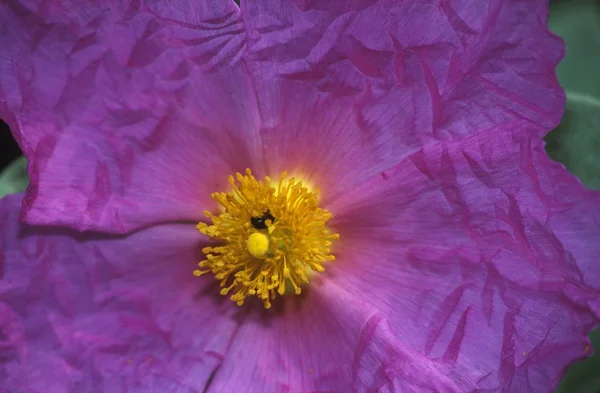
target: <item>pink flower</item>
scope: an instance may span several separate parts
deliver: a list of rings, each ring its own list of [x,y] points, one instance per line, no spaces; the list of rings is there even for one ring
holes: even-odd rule
[[[546,29],[546,1],[242,0],[241,10],[231,0],[63,1],[24,0],[0,3],[0,116],[7,121],[30,162],[31,183],[25,196],[10,196],[0,200],[0,386],[4,391],[41,393],[218,392],[304,393],[313,392],[551,392],[570,363],[591,353],[586,334],[598,323],[600,310],[600,198],[545,155],[542,136],[559,122],[565,97],[553,74],[563,51],[561,42]],[[323,260],[324,273],[314,273],[300,295],[275,295],[270,311],[246,288],[250,300],[240,307],[220,294],[217,262],[198,278],[192,272],[216,244],[195,230],[196,224],[223,240],[223,227],[207,228],[203,210],[223,215],[210,193],[229,192],[228,176],[251,167],[258,180],[287,171],[322,189],[318,207],[310,205],[311,214],[323,213],[319,228],[341,236],[329,239],[336,261]],[[297,246],[315,259],[330,254],[315,228],[315,246]],[[280,212],[256,228],[247,222],[242,230],[266,234],[283,219]],[[287,259],[296,251],[269,238]],[[248,214],[239,197],[224,197]],[[305,217],[284,201],[294,220]],[[262,234],[252,254],[261,258]]]

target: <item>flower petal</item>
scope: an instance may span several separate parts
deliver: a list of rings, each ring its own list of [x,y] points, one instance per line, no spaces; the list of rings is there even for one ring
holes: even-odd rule
[[[31,181],[23,211],[24,220],[29,224],[65,225],[76,229],[123,233],[154,223],[176,220],[198,221],[210,200],[209,193],[222,187],[230,173],[256,166],[259,138],[255,131],[257,120],[256,103],[249,79],[239,60],[244,47],[244,34],[237,6],[231,1],[212,0],[199,3],[149,1],[141,8],[116,2],[43,2],[36,6],[10,2],[0,4],[0,47],[0,116],[7,121],[30,163],[29,170]]]
[[[445,374],[457,382],[462,391],[545,392],[553,390],[569,364],[592,353],[587,335],[600,321],[600,194],[586,189],[559,164],[552,162],[544,152],[541,139],[531,136],[525,129],[475,135],[459,143],[443,143],[412,155],[393,170],[363,186],[331,208],[336,216],[332,224],[341,235],[336,264],[332,264],[331,273],[337,283],[388,317],[391,331],[413,351],[446,362],[454,374]]]
[[[355,301],[356,297],[335,284],[334,280],[322,280],[310,286],[308,295],[304,299],[292,298],[281,308],[248,315],[232,342],[223,364],[217,372],[206,393],[228,392],[295,393],[322,392],[343,393],[382,392],[461,393],[454,382],[440,372],[438,363],[412,351],[396,339],[390,331],[386,319],[371,306]]]
[[[421,147],[438,141],[462,138],[504,125],[536,124],[529,131],[539,135],[553,128],[561,117],[564,94],[555,77],[555,68],[563,53],[563,44],[546,28],[547,0],[527,1],[430,1],[362,0],[347,2],[333,2],[328,0],[242,1],[242,14],[249,38],[248,61],[255,83],[263,121],[261,131],[268,158],[269,172],[277,173],[284,169],[296,171],[322,186],[326,199],[332,200],[384,170],[388,169]]]
[[[211,374],[221,362],[237,324],[229,317],[235,308],[226,298],[210,296],[215,290],[210,279],[203,280],[193,277],[191,273],[200,257],[198,236],[192,224],[153,227],[126,237],[111,237],[79,234],[69,231],[48,228],[43,230],[17,225],[18,211],[22,197],[15,194],[0,200],[0,278],[0,372],[3,388],[8,391],[84,393],[149,391],[193,393],[203,390]]]

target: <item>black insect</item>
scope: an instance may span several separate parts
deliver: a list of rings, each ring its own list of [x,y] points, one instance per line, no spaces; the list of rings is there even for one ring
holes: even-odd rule
[[[271,214],[269,210],[268,210],[260,217],[251,217],[251,222],[252,226],[256,229],[267,229],[266,221],[271,219],[271,223],[275,221],[275,219]]]

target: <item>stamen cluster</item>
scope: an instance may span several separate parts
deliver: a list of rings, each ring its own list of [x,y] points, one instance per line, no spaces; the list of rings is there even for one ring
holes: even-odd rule
[[[272,185],[269,176],[259,182],[248,168],[245,175],[238,173],[229,177],[232,192],[218,192],[211,195],[224,209],[218,216],[205,211],[212,224],[202,222],[197,225],[198,230],[205,235],[221,241],[220,245],[202,249],[207,258],[198,263],[199,269],[193,272],[197,276],[212,272],[220,283],[222,295],[231,294],[230,298],[241,306],[248,296],[256,296],[264,302],[265,308],[271,308],[271,299],[289,292],[301,294],[301,285],[308,283],[311,272],[324,272],[324,262],[334,260],[331,250],[332,241],[340,238],[338,234],[331,233],[325,224],[333,217],[330,212],[319,207],[319,189],[312,191],[302,182],[284,172],[276,184]]]

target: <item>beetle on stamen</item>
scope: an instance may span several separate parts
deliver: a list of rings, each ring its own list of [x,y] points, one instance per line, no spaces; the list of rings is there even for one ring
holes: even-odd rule
[[[263,229],[267,229],[267,226],[266,221],[269,220],[273,223],[274,223],[275,219],[272,215],[268,209],[267,209],[265,213],[260,217],[251,217],[251,223],[254,228],[259,230]]]

